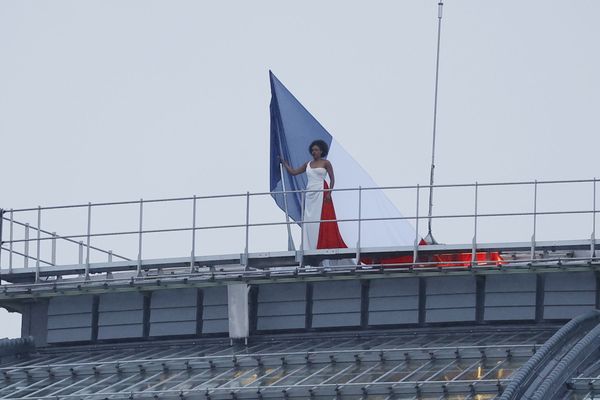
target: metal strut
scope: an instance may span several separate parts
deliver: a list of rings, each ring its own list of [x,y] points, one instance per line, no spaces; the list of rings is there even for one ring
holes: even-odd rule
[[[295,246],[291,232],[291,228],[289,212],[287,194],[287,189],[285,183],[285,179],[283,166],[280,161],[280,172],[284,202],[284,209],[286,217],[286,224],[288,239],[288,251],[295,251]],[[279,151],[280,158],[283,159],[284,155],[283,151],[283,147],[281,141],[281,137],[278,137]]]
[[[440,47],[441,35],[441,29],[443,10],[443,1],[441,0],[438,4],[438,27],[437,42],[436,65],[435,81],[434,104],[433,123],[432,146],[432,158],[430,176],[429,198],[428,213],[428,233],[425,239],[426,242],[430,244],[437,244],[437,243],[432,234],[432,218],[433,196],[434,173],[435,165],[435,147],[436,139],[437,117],[438,90],[439,74]]]

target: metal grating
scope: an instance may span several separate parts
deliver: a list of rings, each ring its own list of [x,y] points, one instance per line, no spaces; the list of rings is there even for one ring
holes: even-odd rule
[[[0,397],[4,399],[139,399],[146,398],[209,399],[255,399],[259,398],[320,399],[493,399],[512,375],[556,330],[555,326],[488,329],[452,329],[392,331],[358,335],[342,334],[262,337],[250,340],[249,345],[233,344],[223,340],[183,341],[158,344],[140,343],[125,345],[41,349],[29,358],[1,364]]]

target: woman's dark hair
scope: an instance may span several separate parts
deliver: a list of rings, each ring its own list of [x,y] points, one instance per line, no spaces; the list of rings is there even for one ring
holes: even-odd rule
[[[309,154],[312,154],[312,147],[314,146],[318,146],[322,152],[321,157],[325,157],[328,155],[329,147],[325,141],[321,140],[314,140],[309,146],[308,148]]]

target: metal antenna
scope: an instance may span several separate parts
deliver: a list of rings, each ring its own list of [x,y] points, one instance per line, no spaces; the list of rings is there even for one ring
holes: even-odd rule
[[[432,218],[433,196],[434,173],[435,165],[435,148],[436,138],[437,116],[438,92],[439,70],[440,51],[441,29],[443,10],[443,0],[438,3],[438,26],[437,43],[436,66],[435,81],[434,104],[433,124],[432,155],[430,178],[429,198],[428,215],[428,233],[425,239],[426,242],[430,244],[437,244],[437,243],[432,234]]]

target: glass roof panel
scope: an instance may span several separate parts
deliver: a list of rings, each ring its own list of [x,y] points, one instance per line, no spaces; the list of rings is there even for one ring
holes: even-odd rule
[[[321,398],[333,399],[335,388],[341,388],[341,399],[364,399],[363,389],[368,390],[368,399],[418,399],[486,400],[496,397],[497,387],[486,382],[508,379],[533,353],[533,347],[551,336],[555,329],[509,329],[484,330],[434,329],[407,332],[378,332],[363,334],[351,333],[261,337],[251,339],[248,346],[219,339],[126,344],[113,344],[40,349],[29,357],[0,364],[5,379],[0,381],[0,398],[75,399],[126,398],[131,394],[153,396],[157,394],[205,396],[208,392],[212,398],[231,398],[230,391],[252,398],[258,390],[276,399],[284,389],[291,392],[290,398],[307,398],[311,389]],[[452,385],[451,394],[443,394],[442,383]],[[478,382],[477,393],[470,393],[469,383]],[[426,389],[420,394],[415,392],[415,382]]]

